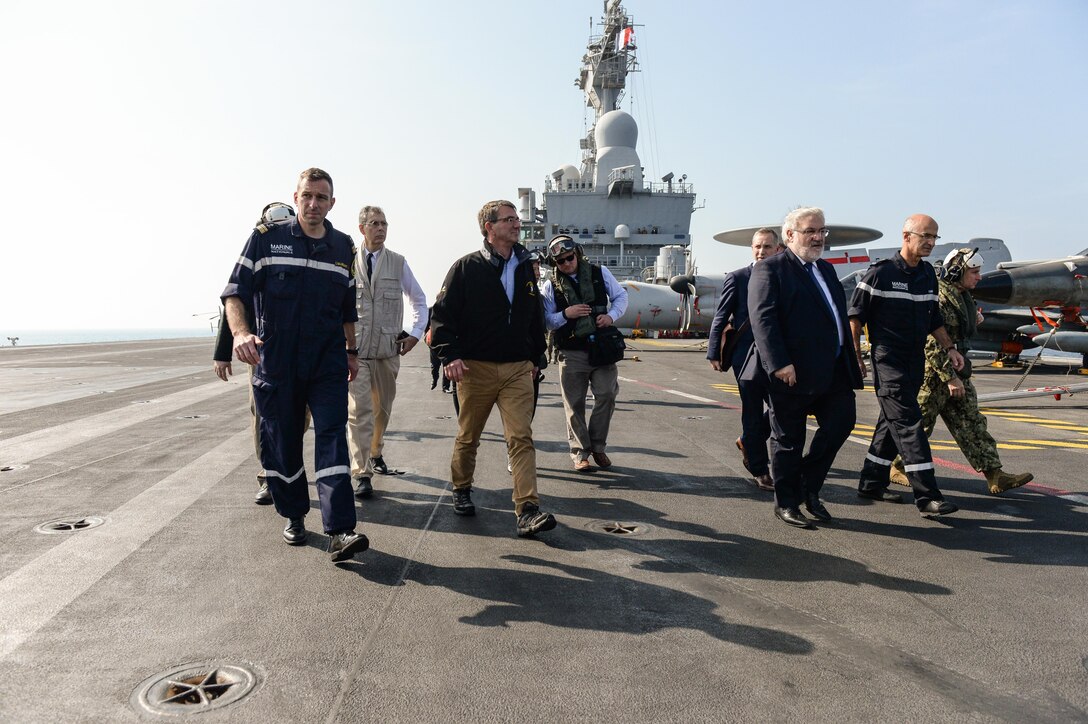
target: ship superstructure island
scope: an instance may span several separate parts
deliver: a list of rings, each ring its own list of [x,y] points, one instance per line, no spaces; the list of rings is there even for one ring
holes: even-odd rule
[[[618,107],[625,93],[627,75],[638,70],[633,21],[618,0],[606,0],[600,34],[590,37],[576,84],[583,90],[587,106],[593,109],[594,120],[585,137],[580,140],[581,156],[580,169],[567,163],[545,178],[540,206],[533,188],[519,188],[519,210],[522,220],[522,238],[529,248],[542,248],[551,237],[566,233],[576,239],[592,262],[608,267],[618,280],[665,282],[674,275],[685,273],[691,240],[689,229],[695,194],[685,175],[675,179],[671,172],[654,182],[648,181],[636,149],[638,130],[635,118]]]

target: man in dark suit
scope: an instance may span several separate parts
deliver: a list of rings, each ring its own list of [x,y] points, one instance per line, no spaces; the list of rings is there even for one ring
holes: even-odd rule
[[[721,295],[709,334],[707,358],[715,371],[723,371],[727,365],[731,367],[738,384],[742,407],[741,417],[742,435],[734,442],[742,455],[744,466],[753,476],[758,487],[763,490],[774,491],[773,482],[769,472],[767,441],[770,435],[769,417],[765,409],[767,394],[763,379],[741,381],[741,370],[753,343],[748,311],[748,287],[754,264],[779,253],[785,248],[775,230],[761,227],[753,236],[751,245],[754,262],[726,274]],[[726,334],[727,326],[731,332]]]
[[[754,345],[740,377],[747,381],[765,377],[769,396],[776,517],[792,526],[809,529],[812,525],[800,510],[801,503],[818,521],[827,522],[833,519],[819,498],[820,489],[838,451],[853,429],[856,416],[854,390],[862,388],[862,379],[848,324],[845,294],[830,264],[821,259],[828,233],[821,208],[800,208],[787,215],[782,228],[787,251],[753,266],[748,301]],[[804,454],[807,415],[814,415],[819,426],[808,453]]]

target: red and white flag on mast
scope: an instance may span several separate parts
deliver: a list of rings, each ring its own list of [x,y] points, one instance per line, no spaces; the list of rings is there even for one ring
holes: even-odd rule
[[[630,45],[633,45],[634,37],[634,27],[629,26],[624,28],[623,33],[623,38],[622,47],[626,48]]]

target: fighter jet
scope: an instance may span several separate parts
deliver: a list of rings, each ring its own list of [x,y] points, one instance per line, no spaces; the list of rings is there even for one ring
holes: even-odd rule
[[[982,308],[987,320],[978,330],[1003,346],[999,351],[1010,356],[1018,354],[1027,343],[1041,348],[1082,354],[1082,367],[1088,367],[1088,326],[1080,311],[1088,299],[1085,278],[1088,274],[1088,248],[1078,254],[1064,258],[1000,263],[995,270],[984,273],[972,294],[978,300],[996,306]]]

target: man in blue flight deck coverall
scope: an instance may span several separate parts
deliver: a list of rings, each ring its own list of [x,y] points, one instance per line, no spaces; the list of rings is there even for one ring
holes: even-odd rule
[[[963,359],[946,332],[939,306],[937,279],[932,266],[923,259],[930,255],[938,237],[938,223],[930,216],[917,213],[906,220],[902,233],[902,247],[892,258],[879,261],[870,266],[855,288],[848,312],[855,350],[859,352],[862,327],[867,325],[876,395],[880,410],[872,441],[861,470],[858,493],[860,497],[889,502],[901,502],[901,495],[888,491],[892,462],[897,452],[902,456],[918,508],[924,517],[955,513],[959,507],[945,500],[937,485],[930,448],[917,398],[924,377],[926,340],[931,335],[947,353],[954,370],[962,369]],[[862,375],[866,371],[858,354]]]
[[[311,505],[302,452],[305,410],[309,405],[315,432],[315,479],[325,531],[330,537],[329,552],[334,562],[346,560],[369,547],[367,536],[354,533],[356,521],[346,436],[348,384],[358,372],[354,325],[357,319],[352,240],[324,219],[335,203],[332,178],[319,168],[302,171],[294,197],[298,218],[287,224],[253,231],[222,295],[233,336],[235,357],[245,363],[257,365],[253,375],[253,392],[260,423],[262,462],[277,511],[289,520],[282,537],[290,545],[303,545],[307,536],[303,520]],[[255,335],[246,322],[246,307],[250,305],[258,326]]]

